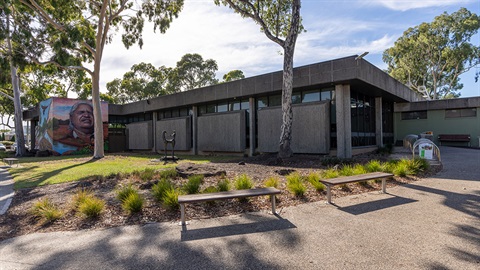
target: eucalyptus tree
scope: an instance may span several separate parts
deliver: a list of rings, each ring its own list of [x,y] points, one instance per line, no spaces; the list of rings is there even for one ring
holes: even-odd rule
[[[282,47],[284,59],[283,66],[282,103],[282,121],[281,134],[279,142],[279,147],[278,158],[284,158],[294,155],[291,149],[292,129],[293,116],[292,107],[293,73],[293,60],[296,42],[299,33],[303,28],[300,14],[301,0],[214,0],[215,4],[228,6],[243,17],[252,19],[260,26],[261,30],[268,38]]]
[[[159,68],[155,68],[151,63],[143,63],[136,64],[131,67],[131,70],[124,74],[122,79],[117,78],[107,84],[108,95],[112,97],[114,103],[120,104],[153,98],[159,96],[164,95],[169,93],[168,83],[169,85],[169,77],[172,71],[172,68],[168,68],[164,66],[160,66]]]
[[[146,20],[153,22],[154,31],[159,30],[162,34],[168,29],[173,19],[177,17],[183,6],[184,0],[146,0],[142,1],[126,0],[52,0],[48,1],[24,0],[16,0],[34,13],[37,19],[36,23],[45,29],[46,33],[42,40],[36,40],[44,45],[40,54],[38,51],[32,52],[28,55],[29,60],[39,64],[51,64],[63,69],[84,70],[91,78],[92,84],[91,89],[92,103],[94,110],[95,144],[93,158],[100,158],[104,157],[104,148],[100,98],[100,71],[105,45],[112,41],[113,34],[122,28],[122,41],[126,48],[136,44],[142,47],[143,43],[142,31]]]
[[[451,14],[444,13],[434,18],[433,22],[421,24],[405,31],[401,37],[395,42],[394,46],[386,50],[383,55],[383,59],[388,65],[388,72],[391,76],[408,85],[414,90],[422,94],[428,99],[436,99],[458,97],[463,86],[460,82],[459,76],[474,67],[480,65],[480,45],[470,43],[470,39],[477,33],[480,27],[479,15],[462,8]]]
[[[184,91],[211,85],[217,84],[218,80],[215,78],[218,67],[217,62],[212,59],[208,59],[204,60],[200,54],[193,53],[195,54],[186,54],[177,62],[170,79],[170,86],[175,92]]]
[[[223,78],[224,82],[228,82],[236,80],[243,79],[245,78],[243,71],[239,70],[232,70],[224,75]]]

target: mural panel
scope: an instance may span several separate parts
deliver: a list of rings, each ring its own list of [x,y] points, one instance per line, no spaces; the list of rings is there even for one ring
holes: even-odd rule
[[[94,123],[93,108],[90,101],[61,98],[51,98],[40,103],[39,123],[36,132],[36,144],[39,150],[43,151],[46,150],[50,151],[55,155],[85,154],[93,152],[94,140]],[[104,139],[105,145],[108,146],[108,103],[102,102],[101,104]]]

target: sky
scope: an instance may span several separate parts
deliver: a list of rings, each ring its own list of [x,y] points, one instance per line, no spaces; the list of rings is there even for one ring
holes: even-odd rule
[[[227,7],[214,5],[213,0],[185,0],[184,7],[178,18],[174,20],[165,34],[154,33],[152,25],[146,24],[143,32],[144,44],[141,50],[136,44],[127,50],[121,42],[121,33],[116,33],[112,43],[105,46],[101,70],[101,91],[106,93],[106,83],[123,76],[133,65],[141,62],[150,63],[157,67],[161,66],[172,67],[187,53],[198,53],[205,59],[216,60],[219,68],[216,74],[219,80],[229,71],[237,69],[242,70],[246,77],[250,77],[281,70],[283,65],[283,57],[280,53],[281,47],[266,37],[252,19],[242,18]],[[381,69],[386,69],[386,65],[382,60],[382,53],[393,44],[408,28],[417,26],[423,22],[432,22],[435,17],[445,12],[450,14],[464,7],[476,14],[480,14],[480,0],[302,0],[301,14],[306,32],[300,34],[297,40],[294,61],[296,67],[368,52],[364,59]],[[480,96],[480,82],[475,83],[475,68],[460,77],[464,86],[461,97]],[[476,34],[470,42],[474,44],[480,44],[480,34]]]

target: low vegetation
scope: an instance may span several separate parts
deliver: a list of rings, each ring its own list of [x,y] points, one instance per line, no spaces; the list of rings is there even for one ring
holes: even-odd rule
[[[42,219],[46,222],[51,222],[62,217],[63,214],[61,210],[47,198],[44,198],[34,204],[32,208],[32,214]]]

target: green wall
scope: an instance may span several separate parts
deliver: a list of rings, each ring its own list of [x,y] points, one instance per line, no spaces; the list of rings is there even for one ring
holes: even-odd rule
[[[433,131],[435,144],[440,145],[437,139],[439,134],[468,134],[472,137],[470,142],[472,147],[479,147],[480,125],[480,108],[477,108],[477,117],[449,118],[445,118],[445,110],[429,110],[427,113],[427,119],[407,120],[401,120],[401,112],[396,112],[394,116],[395,134],[395,140],[403,140],[404,137],[409,134],[419,134],[426,131]],[[466,143],[445,143],[442,145],[457,145],[466,146]]]

